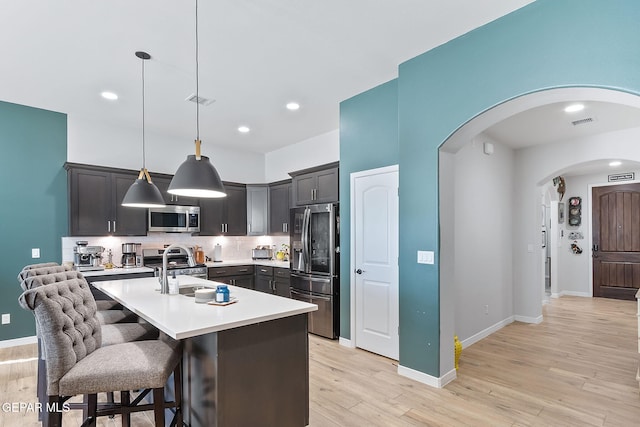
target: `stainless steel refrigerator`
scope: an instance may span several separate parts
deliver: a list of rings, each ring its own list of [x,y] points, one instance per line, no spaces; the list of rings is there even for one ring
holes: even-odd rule
[[[339,334],[339,219],[337,204],[318,204],[291,209],[291,227],[290,237],[291,249],[290,260],[291,282],[291,297],[295,299],[318,305],[319,310],[309,313],[309,332],[332,339],[338,338]]]

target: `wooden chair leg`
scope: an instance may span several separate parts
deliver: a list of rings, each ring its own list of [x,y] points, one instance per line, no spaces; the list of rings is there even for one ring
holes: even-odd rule
[[[182,398],[182,377],[181,362],[178,363],[174,371],[174,395],[176,407],[175,426],[182,427],[183,423]]]
[[[87,397],[87,412],[88,416],[85,422],[87,427],[95,427],[97,419],[97,394],[88,394]],[[85,426],[84,422],[82,426]]]
[[[46,408],[50,408],[53,410],[49,411],[47,410],[42,418],[46,419],[46,425],[43,421],[43,425],[50,427],[62,427],[62,411],[55,409],[61,408],[62,404],[59,396],[48,396]]]
[[[165,426],[164,405],[165,401],[164,396],[164,388],[154,388],[153,391],[154,413],[155,417],[155,426]]]
[[[121,396],[122,418],[122,427],[130,427],[130,414],[129,410],[130,400],[130,395],[129,391],[122,391]]]
[[[107,397],[107,403],[113,404],[115,401],[114,396],[114,392],[108,392],[106,393]],[[109,418],[112,419],[116,416],[113,415],[109,415]]]
[[[38,353],[37,376],[37,394],[38,400],[42,408],[46,407],[47,398],[47,394],[46,373],[46,364],[43,356],[43,352],[41,340],[38,338],[37,342],[38,344]],[[38,411],[38,420],[43,422],[43,427],[46,427],[46,423],[43,419],[43,411]]]

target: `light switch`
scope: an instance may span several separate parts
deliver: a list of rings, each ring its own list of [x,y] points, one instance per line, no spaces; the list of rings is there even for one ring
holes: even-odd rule
[[[418,251],[417,254],[417,262],[421,264],[434,264],[434,252],[432,251]]]
[[[40,248],[32,248],[32,258],[40,258]]]

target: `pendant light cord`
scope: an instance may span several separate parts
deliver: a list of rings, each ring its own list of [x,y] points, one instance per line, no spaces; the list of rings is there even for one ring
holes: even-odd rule
[[[199,107],[200,103],[199,94],[199,54],[198,31],[198,0],[195,0],[195,34],[196,68],[196,121],[197,133],[196,138],[199,142],[200,139],[199,134]]]
[[[146,160],[145,147],[145,72],[144,67],[145,59],[143,58],[141,59],[142,65],[142,149],[143,165],[143,169],[146,169],[146,165],[145,158]]]

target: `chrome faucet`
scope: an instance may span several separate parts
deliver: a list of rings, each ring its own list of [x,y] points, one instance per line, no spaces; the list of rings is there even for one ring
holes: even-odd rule
[[[188,258],[188,263],[189,267],[193,267],[196,265],[191,248],[188,247],[182,244],[172,244],[164,249],[162,259],[163,263],[161,275],[161,294],[168,294],[169,292],[168,288],[167,267],[167,257],[170,250],[176,248],[180,248],[185,250],[187,254]]]

